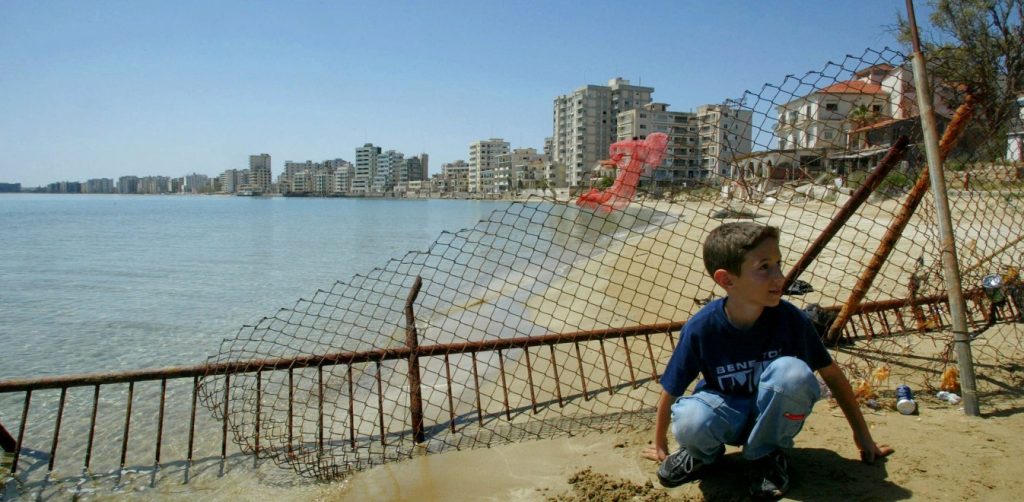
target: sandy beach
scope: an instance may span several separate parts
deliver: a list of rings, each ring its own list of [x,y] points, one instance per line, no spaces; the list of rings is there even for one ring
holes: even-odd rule
[[[820,400],[790,455],[795,484],[786,498],[794,500],[1009,500],[1024,489],[1024,465],[1015,460],[1024,426],[1023,330],[1016,323],[995,326],[973,344],[982,417],[967,417],[961,408],[934,397],[943,370],[953,364],[945,350],[949,332],[935,332],[864,341],[832,352],[854,382],[870,386],[871,407],[861,406],[877,442],[894,446],[896,454],[871,466],[861,463],[847,422],[833,399]],[[641,457],[641,452],[652,440],[654,407],[660,387],[650,379],[616,403],[639,404],[631,426],[595,433],[568,434],[559,437],[430,455],[362,471],[324,498],[335,500],[727,500],[746,498],[747,468],[738,448],[730,448],[722,462],[698,482],[673,489],[660,488],[655,475],[657,464]],[[703,277],[696,251],[705,230],[717,224],[707,216],[724,204],[704,202],[696,207],[663,204],[661,209],[682,215],[680,224],[629,242],[575,270],[532,301],[532,320],[554,331],[582,325],[597,327],[621,323],[623,317],[644,322],[683,318],[695,308],[694,300],[708,295],[711,282]],[[892,200],[869,206],[849,222],[842,245],[806,275],[819,285],[815,294],[791,300],[799,305],[846,297],[872,246],[862,235],[879,238],[896,206]],[[786,261],[791,264],[828,219],[829,204],[754,208],[761,221],[783,227]],[[869,299],[905,296],[907,287],[898,280],[906,258],[927,248],[916,235],[928,230],[911,227],[902,244],[904,251],[884,267]],[[917,390],[918,413],[904,416],[895,410],[894,388],[902,382]],[[655,359],[663,365],[669,354],[669,344],[656,343]],[[594,304],[602,306],[590,318],[590,324],[578,316]],[[592,292],[584,300],[574,293],[583,285]],[[647,303],[636,302],[637,291],[646,293]],[[884,366],[886,377],[876,371]]]

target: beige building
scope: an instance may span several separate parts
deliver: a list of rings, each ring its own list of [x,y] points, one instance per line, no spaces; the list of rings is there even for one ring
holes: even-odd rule
[[[470,176],[470,165],[461,159],[456,161],[442,164],[442,170],[439,176],[439,180],[435,182],[435,188],[441,192],[450,193],[468,193],[470,184],[469,180]]]
[[[248,189],[254,194],[262,194],[269,193],[272,185],[271,162],[271,155],[263,153],[258,155],[251,155],[249,158],[249,164]]]
[[[661,165],[651,173],[650,178],[641,179],[641,186],[651,186],[662,189],[670,187],[688,186],[722,172],[728,164],[728,159],[751,152],[751,112],[718,105],[701,105],[696,112],[669,111],[666,103],[649,103],[638,109],[621,112],[618,116],[617,141],[628,140],[633,138],[644,139],[650,134],[660,132],[668,136],[669,143]],[[615,176],[614,170],[609,170],[601,175]]]
[[[565,178],[569,186],[584,186],[590,171],[601,160],[607,158],[609,146],[617,140],[617,118],[619,113],[641,107],[651,102],[654,88],[630,85],[629,81],[621,78],[613,78],[607,86],[591,85],[581,87],[572,93],[554,98],[553,133],[550,152],[553,162],[564,165],[566,170]]]

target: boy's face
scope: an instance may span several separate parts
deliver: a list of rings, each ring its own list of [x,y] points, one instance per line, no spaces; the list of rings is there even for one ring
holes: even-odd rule
[[[738,276],[728,273],[731,285],[726,287],[729,297],[754,306],[771,307],[778,305],[782,295],[785,278],[781,270],[781,254],[777,239],[766,239],[746,254],[741,267],[741,274]]]

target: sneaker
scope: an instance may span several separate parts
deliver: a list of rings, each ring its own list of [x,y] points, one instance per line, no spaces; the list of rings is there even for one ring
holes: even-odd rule
[[[754,461],[754,479],[750,487],[750,492],[753,498],[779,498],[788,490],[790,482],[788,460],[782,451],[776,450],[768,455]]]
[[[705,466],[704,462],[691,456],[685,448],[680,448],[678,451],[668,456],[662,463],[657,472],[658,480],[664,487],[669,488],[675,487],[693,481],[696,477],[697,473]]]

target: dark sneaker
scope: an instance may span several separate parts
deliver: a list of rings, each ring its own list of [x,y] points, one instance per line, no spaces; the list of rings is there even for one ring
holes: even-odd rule
[[[706,465],[703,462],[691,456],[685,448],[680,448],[678,451],[668,456],[662,463],[657,472],[658,480],[664,487],[669,488],[675,487],[693,481],[696,477],[697,473]]]
[[[790,481],[788,461],[782,451],[776,450],[768,455],[754,461],[753,471],[754,478],[749,490],[753,498],[778,498],[784,495],[789,487]]]

